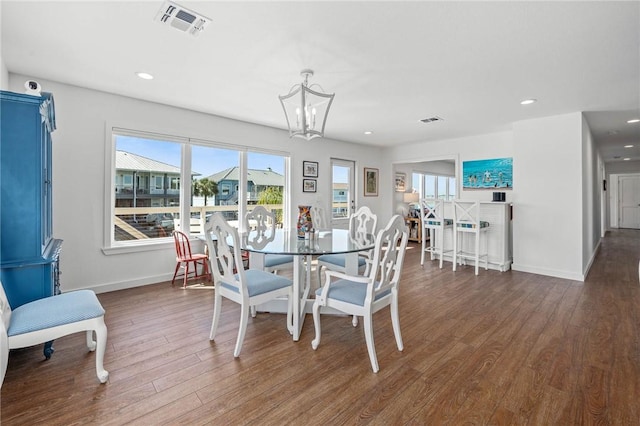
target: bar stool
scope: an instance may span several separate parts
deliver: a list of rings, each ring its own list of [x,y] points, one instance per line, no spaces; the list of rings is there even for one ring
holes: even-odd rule
[[[454,200],[453,203],[453,217],[455,234],[453,240],[453,270],[455,273],[458,260],[463,261],[467,259],[473,259],[475,262],[475,275],[478,275],[479,258],[483,257],[485,261],[485,270],[488,270],[488,241],[486,237],[486,233],[489,229],[489,222],[480,220],[480,203]],[[474,252],[465,250],[464,237],[465,234],[475,234]],[[484,234],[485,248],[484,253],[480,254],[480,238]]]
[[[422,245],[421,258],[421,265],[424,264],[425,253],[431,253],[431,260],[435,255],[439,255],[439,267],[443,268],[444,246],[444,235],[445,229],[452,229],[453,220],[444,218],[444,204],[443,200],[437,199],[428,199],[422,198],[419,203],[420,205],[420,216],[423,229],[421,241]],[[427,237],[429,240],[429,245],[427,245]],[[445,251],[450,252],[451,250]]]

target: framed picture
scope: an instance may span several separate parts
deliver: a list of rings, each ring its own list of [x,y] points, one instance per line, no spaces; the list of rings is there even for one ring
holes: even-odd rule
[[[316,186],[316,182],[318,182],[314,179],[303,179],[303,192],[311,192],[315,193],[317,188]]]
[[[462,186],[464,190],[495,190],[500,189],[505,190],[509,190],[513,188],[513,158],[504,158],[467,161],[463,161],[463,184]]]
[[[306,177],[312,177],[317,178],[318,176],[318,162],[308,161],[303,161],[303,176]]]
[[[368,168],[364,167],[364,196],[378,196],[378,178],[379,170],[376,168]]]
[[[399,172],[395,174],[395,191],[398,192],[405,192],[406,188],[406,174],[404,173],[399,173]]]

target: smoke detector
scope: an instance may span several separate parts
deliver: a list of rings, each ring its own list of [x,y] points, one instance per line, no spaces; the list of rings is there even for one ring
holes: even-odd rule
[[[165,1],[156,16],[155,20],[165,25],[168,25],[181,31],[192,35],[193,36],[198,36],[204,29],[205,25],[209,23],[211,19],[197,13],[181,6],[171,1]]]

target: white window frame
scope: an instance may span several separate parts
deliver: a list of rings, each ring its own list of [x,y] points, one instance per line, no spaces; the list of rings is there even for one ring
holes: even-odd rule
[[[189,217],[190,205],[188,195],[191,191],[191,146],[196,145],[207,146],[212,148],[229,149],[239,152],[239,165],[240,169],[239,186],[246,187],[247,177],[247,152],[251,152],[282,156],[284,160],[284,192],[291,194],[290,170],[291,158],[292,153],[224,143],[183,136],[179,136],[132,129],[128,127],[106,124],[105,161],[105,212],[103,222],[103,253],[108,255],[157,250],[162,250],[173,247],[173,239],[169,237],[145,240],[115,241],[113,232],[115,209],[114,201],[116,182],[115,166],[116,136],[127,136],[181,143],[182,147],[181,156],[181,174],[179,182],[181,209],[181,217]],[[247,195],[243,192],[239,193],[238,208],[240,218],[246,211]],[[290,223],[289,214],[292,196],[286,196],[284,206],[284,224]],[[155,177],[150,176],[150,191],[155,185]]]

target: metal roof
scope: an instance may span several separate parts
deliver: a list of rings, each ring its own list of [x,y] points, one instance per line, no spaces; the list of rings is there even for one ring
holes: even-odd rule
[[[248,169],[247,176],[247,180],[254,183],[254,185],[263,186],[284,186],[284,176],[272,170]],[[224,180],[239,181],[239,168],[236,166],[224,170],[209,176],[207,178],[216,182],[220,182]]]
[[[116,151],[116,170],[124,170],[141,171],[180,174],[180,168],[148,158],[124,151]]]

